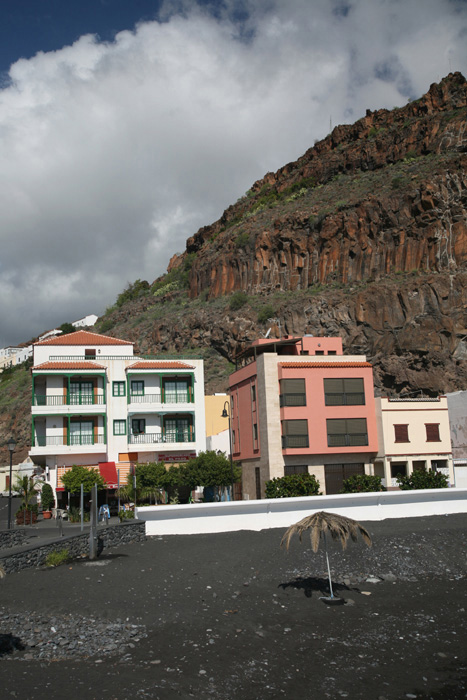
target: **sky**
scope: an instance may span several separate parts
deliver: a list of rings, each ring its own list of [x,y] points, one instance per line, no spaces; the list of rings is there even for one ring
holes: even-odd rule
[[[102,314],[127,284],[139,278],[151,282],[164,272],[172,255],[185,249],[186,239],[203,226],[212,223],[258,179],[297,158],[338,124],[354,122],[368,110],[401,106],[425,93],[430,85],[456,69],[467,76],[467,0],[36,0],[0,0],[0,347],[24,342],[44,331],[91,313]]]

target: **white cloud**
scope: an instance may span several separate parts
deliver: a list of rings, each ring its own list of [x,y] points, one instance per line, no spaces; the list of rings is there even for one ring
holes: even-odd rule
[[[227,1],[215,17],[189,3],[166,3],[163,21],[143,23],[117,35],[113,43],[100,43],[95,36],[83,36],[72,46],[17,62],[10,69],[11,84],[0,91],[0,346],[25,340],[45,329],[89,312],[102,312],[129,281],[142,277],[151,281],[165,270],[169,259],[199,227],[213,221],[257,179],[297,157],[336,124],[357,119],[368,108],[391,107],[419,95],[451,70],[467,71],[467,5],[457,0],[424,0],[422,13],[418,0],[269,0]]]

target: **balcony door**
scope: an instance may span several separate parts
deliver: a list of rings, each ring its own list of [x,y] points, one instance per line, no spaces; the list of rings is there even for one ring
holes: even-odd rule
[[[93,421],[73,421],[70,425],[70,445],[90,445],[94,444],[94,425]]]
[[[190,424],[188,418],[167,418],[164,423],[165,433],[165,442],[186,442],[190,441]]]
[[[70,383],[70,405],[88,405],[93,404],[93,381],[74,381]]]
[[[186,380],[176,380],[174,381],[166,381],[164,384],[164,397],[166,403],[184,403],[188,402],[188,384]]]

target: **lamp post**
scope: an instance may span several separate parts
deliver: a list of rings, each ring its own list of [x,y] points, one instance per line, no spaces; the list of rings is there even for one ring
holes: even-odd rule
[[[8,447],[10,455],[9,483],[9,490],[8,513],[8,529],[11,530],[11,515],[12,493],[12,460],[16,445],[16,442],[12,436],[8,442]]]
[[[231,475],[232,497],[232,502],[234,499],[234,476],[233,469],[232,446],[231,421],[230,411],[227,410],[230,405],[230,401],[225,401],[223,410],[222,415],[223,418],[228,418],[229,432],[230,459]]]

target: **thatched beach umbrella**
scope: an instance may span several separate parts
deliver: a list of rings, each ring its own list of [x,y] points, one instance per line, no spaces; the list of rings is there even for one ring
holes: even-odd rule
[[[332,539],[340,541],[343,551],[346,547],[349,539],[356,542],[359,532],[367,546],[371,547],[372,543],[371,537],[367,530],[360,524],[356,521],[350,518],[336,514],[320,511],[304,518],[287,529],[281,541],[281,546],[285,544],[288,550],[293,534],[298,534],[301,542],[302,534],[309,529],[312,549],[315,554],[318,551],[320,540],[323,537],[325,549],[331,599],[334,599],[327,548],[326,533],[330,534]]]

